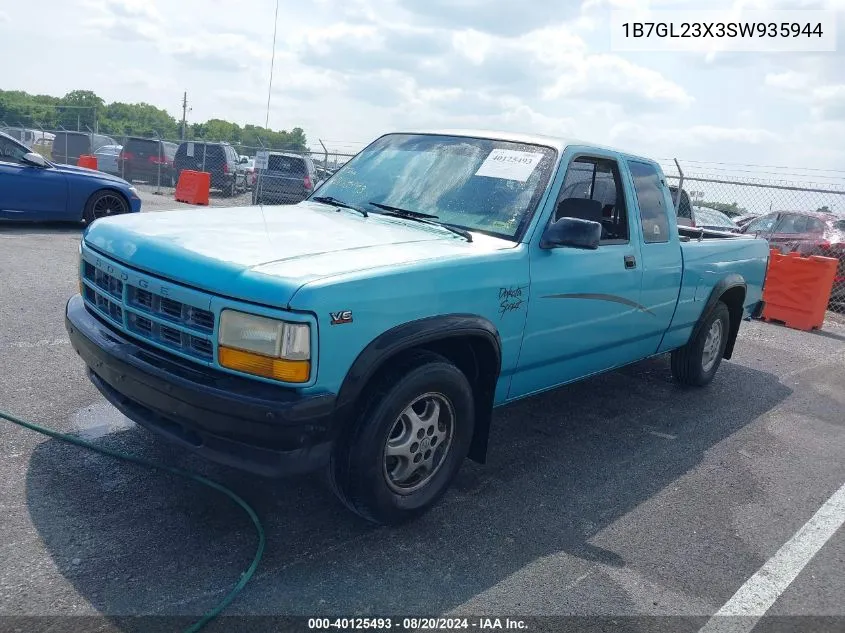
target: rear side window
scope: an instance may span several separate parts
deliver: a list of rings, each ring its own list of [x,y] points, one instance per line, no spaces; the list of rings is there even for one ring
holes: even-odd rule
[[[274,155],[268,156],[268,170],[296,175],[305,175],[306,171],[305,163],[302,159],[284,156]]]
[[[644,243],[663,243],[669,241],[669,224],[664,185],[655,166],[650,164],[638,161],[628,161],[628,165],[632,175],[642,223]]]
[[[128,139],[125,145],[125,149],[140,156],[153,156],[159,154],[159,146],[157,141],[145,139]]]

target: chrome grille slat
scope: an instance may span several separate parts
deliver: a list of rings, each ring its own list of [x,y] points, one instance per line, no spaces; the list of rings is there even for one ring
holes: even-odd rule
[[[140,338],[205,361],[213,359],[213,346],[210,336],[214,330],[214,314],[210,311],[159,295],[147,289],[133,285],[93,265],[85,260],[82,267],[83,279],[83,297],[88,305],[110,321]]]

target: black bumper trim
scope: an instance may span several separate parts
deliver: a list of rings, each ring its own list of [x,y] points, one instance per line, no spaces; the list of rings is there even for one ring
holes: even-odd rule
[[[72,346],[88,366],[89,377],[106,399],[133,421],[211,460],[261,475],[275,477],[317,470],[327,463],[335,431],[335,398],[333,394],[305,396],[290,389],[228,374],[182,360],[127,337],[108,326],[88,310],[77,294],[67,302],[65,323]]]

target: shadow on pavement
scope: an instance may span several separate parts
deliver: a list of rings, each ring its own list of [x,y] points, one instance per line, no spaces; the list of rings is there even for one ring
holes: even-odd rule
[[[27,235],[54,234],[61,234],[63,233],[80,235],[85,226],[83,222],[38,222],[16,221],[0,219],[0,234]]]
[[[267,551],[255,578],[229,610],[235,614],[302,615],[436,615],[467,602],[529,566],[542,568],[547,557],[562,552],[587,563],[598,562],[616,569],[627,565],[622,555],[590,544],[590,539],[695,467],[711,447],[740,430],[785,400],[792,392],[773,375],[726,362],[710,388],[685,390],[670,382],[667,359],[653,359],[501,409],[495,417],[488,465],[466,464],[445,500],[420,520],[399,528],[377,528],[361,521],[342,507],[316,476],[274,481],[261,479],[200,460],[136,428],[102,437],[102,444],[201,472],[237,491],[255,507],[267,530]],[[107,616],[143,614],[194,615],[209,609],[232,587],[253,556],[256,538],[246,516],[218,493],[172,476],[153,472],[50,440],[39,445],[32,455],[26,482],[30,516],[53,561],[82,597]],[[608,589],[622,613],[635,608],[621,586]],[[124,630],[153,630],[150,621],[110,620]],[[553,582],[564,583],[565,569],[556,571]]]

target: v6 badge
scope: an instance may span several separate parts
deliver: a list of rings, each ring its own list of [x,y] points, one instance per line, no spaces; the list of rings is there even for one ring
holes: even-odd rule
[[[331,325],[335,325],[351,323],[353,322],[353,317],[352,312],[348,310],[343,310],[345,311],[331,312],[330,315]]]

